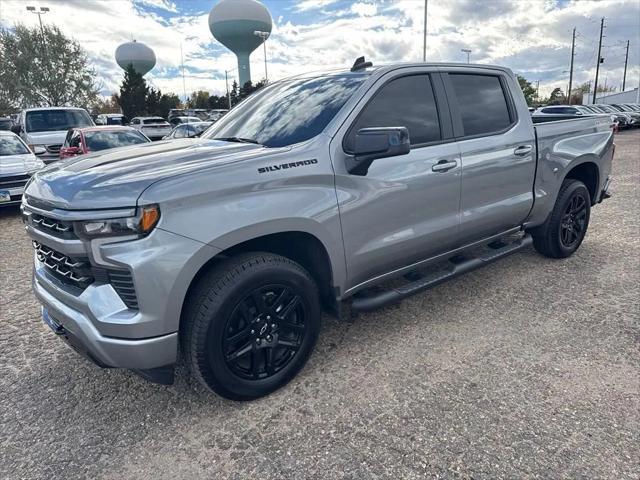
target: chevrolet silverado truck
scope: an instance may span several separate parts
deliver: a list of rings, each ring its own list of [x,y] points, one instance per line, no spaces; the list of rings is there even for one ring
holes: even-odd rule
[[[517,81],[510,69],[490,66],[418,63],[375,67],[360,58],[352,68],[298,76],[271,83],[241,103],[196,139],[177,139],[95,153],[63,161],[36,173],[28,184],[22,203],[23,219],[35,250],[33,289],[42,306],[43,320],[75,349],[101,366],[130,369],[152,381],[168,384],[174,380],[174,366],[180,357],[205,386],[227,398],[245,400],[264,396],[285,384],[303,368],[319,336],[321,312],[368,311],[399,300],[532,245],[544,256],[560,259],[574,254],[585,237],[592,207],[608,197],[614,142],[609,118],[589,117],[534,124]]]

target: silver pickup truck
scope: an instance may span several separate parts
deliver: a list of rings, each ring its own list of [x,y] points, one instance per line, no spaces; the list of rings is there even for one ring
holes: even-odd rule
[[[554,258],[568,257],[579,248],[588,227],[591,207],[608,197],[614,142],[609,118],[592,117],[534,124],[513,72],[500,67],[447,64],[404,64],[376,67],[360,58],[352,69],[308,74],[272,83],[241,103],[197,139],[180,139],[91,154],[55,164],[36,174],[27,186],[22,205],[24,222],[35,249],[33,288],[43,307],[43,320],[69,344],[101,366],[131,369],[154,382],[172,383],[179,349],[194,376],[214,391],[231,399],[251,399],[270,393],[290,380],[306,364],[318,337],[322,309],[339,315],[343,308],[364,312],[401,299],[533,244],[541,254]]]

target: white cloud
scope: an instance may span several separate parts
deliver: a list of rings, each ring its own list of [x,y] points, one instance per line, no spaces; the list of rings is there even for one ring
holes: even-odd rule
[[[429,2],[427,61],[466,62],[462,48],[471,48],[471,62],[504,64],[534,82],[540,80],[540,95],[546,95],[555,87],[566,89],[572,28],[576,27],[579,34],[576,49],[574,83],[579,84],[594,79],[599,19],[605,15],[607,27],[600,82],[620,86],[624,61],[624,41],[631,40],[627,85],[637,85],[640,72],[640,5],[634,0],[556,3],[540,0],[478,2],[470,0],[451,0],[447,2]],[[179,1],[144,0],[177,8],[177,14],[161,17],[145,14],[140,2],[134,5],[130,1],[40,0],[38,4],[51,7],[51,12],[43,17],[44,22],[58,25],[65,33],[77,39],[88,52],[98,71],[106,92],[116,91],[123,75],[113,58],[117,45],[134,37],[153,48],[157,57],[157,65],[147,76],[151,83],[165,91],[183,94],[180,49],[181,43],[185,60],[187,93],[201,88],[218,94],[225,91],[224,70],[233,70],[237,64],[234,55],[214,40],[208,28],[207,14],[184,15]],[[422,60],[423,2],[416,0],[392,0],[372,4],[362,0],[344,8],[334,0],[305,0],[294,5],[291,10],[282,9],[267,44],[269,76],[271,80],[308,71],[340,66],[349,67],[358,56],[364,55],[375,64]],[[8,26],[20,21],[33,26],[37,25],[37,15],[25,15],[24,2],[0,0],[0,24]],[[251,67],[254,81],[264,77],[264,52],[260,47],[251,55]]]
[[[295,11],[301,12],[320,9],[327,6],[337,2],[339,0],[303,0],[298,2],[297,2],[294,8]]]
[[[172,1],[168,0],[134,0],[134,3],[144,6],[154,7],[168,12],[177,13],[178,11],[176,4]]]
[[[377,11],[377,7],[375,4],[369,3],[357,2],[359,3],[354,3],[351,7],[351,12],[361,16],[371,16],[376,15]]]

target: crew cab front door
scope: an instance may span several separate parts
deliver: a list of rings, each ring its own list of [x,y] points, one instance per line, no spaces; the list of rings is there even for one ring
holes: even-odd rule
[[[457,144],[453,141],[451,124],[442,82],[437,71],[398,69],[381,77],[358,104],[332,142],[331,149],[349,281],[347,291],[356,289],[370,280],[429,257],[453,248],[458,240],[461,166]],[[350,174],[345,166],[353,150],[356,131],[369,127],[400,127],[408,127],[411,144],[410,154],[374,160],[365,174]]]

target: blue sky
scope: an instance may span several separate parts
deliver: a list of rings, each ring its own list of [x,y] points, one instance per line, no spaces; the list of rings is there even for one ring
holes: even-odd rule
[[[631,43],[627,84],[637,86],[640,75],[640,3],[636,0],[571,1],[567,0],[429,0],[428,61],[466,62],[462,48],[472,49],[471,62],[506,65],[532,81],[539,80],[542,95],[557,87],[565,89],[568,81],[571,31],[575,25],[578,32],[575,62],[575,82],[580,83],[593,79],[600,17],[607,17],[600,82],[620,87],[624,60],[624,46],[629,39]],[[114,61],[114,51],[119,44],[135,38],[153,48],[157,57],[156,67],[147,75],[149,82],[160,89],[183,95],[180,48],[184,53],[187,95],[198,88],[221,94],[225,89],[224,72],[236,66],[234,55],[215,40],[208,29],[207,14],[218,0],[32,0],[30,4],[49,7],[51,12],[42,17],[45,23],[55,23],[85,48],[98,73],[102,94],[109,94],[117,89],[123,74]],[[306,71],[339,66],[350,66],[358,55],[365,55],[375,63],[422,60],[423,0],[299,0],[264,0],[273,20],[272,34],[267,43],[270,80]],[[38,16],[26,14],[24,0],[0,0],[0,24],[9,27],[19,22],[36,25]],[[264,57],[261,47],[251,55],[252,76],[255,81],[264,77]]]

